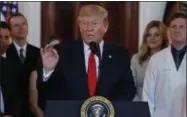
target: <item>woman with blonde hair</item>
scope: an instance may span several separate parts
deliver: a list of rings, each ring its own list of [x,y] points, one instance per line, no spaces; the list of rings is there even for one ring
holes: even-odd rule
[[[133,55],[133,56],[131,60],[131,67],[134,78],[135,83],[137,91],[137,94],[134,100],[136,101],[140,101],[141,99],[143,85],[145,72],[146,68],[150,58],[152,55],[166,47],[168,43],[167,31],[166,26],[160,21],[154,20],[150,22],[149,22],[146,27],[144,31],[143,37],[143,41],[139,51],[137,54]]]

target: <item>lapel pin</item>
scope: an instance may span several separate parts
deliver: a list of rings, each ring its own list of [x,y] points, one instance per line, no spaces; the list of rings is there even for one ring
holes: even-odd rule
[[[112,56],[111,55],[108,56],[111,60]]]

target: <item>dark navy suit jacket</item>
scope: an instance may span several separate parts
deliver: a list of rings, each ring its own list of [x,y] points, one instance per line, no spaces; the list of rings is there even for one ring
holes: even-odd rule
[[[5,110],[4,115],[10,115],[15,117],[19,117],[21,113],[21,100],[19,94],[20,94],[18,85],[19,85],[15,77],[17,66],[17,64],[13,61],[11,59],[7,59],[0,56],[0,84],[3,97],[4,107]]]
[[[74,41],[69,43],[57,45],[56,49],[59,55],[59,61],[55,69],[50,78],[47,82],[47,88],[48,94],[47,98],[51,100],[84,100],[89,98],[88,81],[85,65],[84,48],[83,41]],[[104,44],[101,62],[100,63],[100,74],[97,82],[96,95],[100,96],[104,96],[110,100],[118,100],[129,101],[133,100],[135,93],[135,88],[132,73],[130,69],[130,58],[128,54],[127,50],[122,47],[117,45],[111,44],[105,42]]]

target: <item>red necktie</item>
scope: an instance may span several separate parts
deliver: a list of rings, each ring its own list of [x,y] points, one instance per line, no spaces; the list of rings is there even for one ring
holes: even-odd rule
[[[88,66],[88,83],[90,96],[93,96],[95,92],[96,86],[96,82],[97,78],[96,73],[97,75],[96,70],[96,63],[95,58],[93,53],[91,52],[89,57]]]

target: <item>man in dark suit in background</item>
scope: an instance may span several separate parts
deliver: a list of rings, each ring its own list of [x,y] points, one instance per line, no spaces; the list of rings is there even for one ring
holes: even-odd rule
[[[10,31],[13,37],[13,42],[7,49],[6,54],[6,58],[9,59],[13,60],[16,64],[17,62],[17,72],[16,77],[19,83],[20,89],[21,98],[22,102],[22,109],[23,107],[22,116],[20,117],[29,117],[30,115],[28,100],[29,76],[30,78],[31,71],[35,70],[41,60],[40,53],[40,49],[32,45],[27,42],[28,26],[27,20],[26,19],[22,14],[18,13],[16,14],[14,14],[9,20],[9,25]]]
[[[0,56],[0,117],[20,117],[21,111],[21,100],[19,96],[20,96],[19,91],[18,83],[15,78],[16,67],[16,63],[15,63],[10,60],[8,60]]]
[[[1,22],[0,20],[0,55],[6,57],[6,55],[4,54],[6,51],[7,47],[11,44],[10,33],[8,26],[9,25],[5,22]]]
[[[43,62],[44,70],[43,77],[43,81],[48,83],[48,88],[49,99],[77,100],[84,100],[92,96],[96,95],[103,96],[111,100],[115,100],[132,101],[134,97],[135,93],[135,88],[132,75],[130,68],[130,61],[129,56],[127,50],[122,47],[112,44],[106,43],[103,39],[104,35],[108,28],[108,12],[103,8],[99,6],[95,5],[88,5],[82,7],[80,11],[78,20],[82,39],[78,41],[74,41],[70,43],[58,45],[56,48],[56,50],[47,46],[41,51]],[[92,43],[97,45],[97,50],[92,49],[92,47],[88,46]]]

